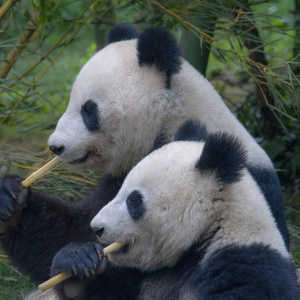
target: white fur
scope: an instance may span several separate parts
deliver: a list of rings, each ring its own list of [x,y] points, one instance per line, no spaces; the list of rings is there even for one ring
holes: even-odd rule
[[[101,243],[108,244],[118,241],[129,243],[128,253],[120,252],[112,253],[109,257],[116,265],[135,267],[145,270],[154,270],[161,267],[174,265],[184,251],[188,249],[193,243],[201,238],[206,239],[219,225],[222,229],[215,235],[208,248],[204,261],[220,249],[229,245],[249,245],[255,243],[261,243],[275,249],[285,256],[289,256],[271,213],[259,188],[246,170],[240,182],[223,186],[216,181],[215,174],[211,173],[202,174],[195,167],[203,149],[203,143],[197,142],[173,142],[153,152],[134,167],[127,177],[118,195],[95,216],[91,223],[92,228],[104,228],[104,232],[100,239]],[[133,221],[128,212],[126,204],[127,197],[137,189],[143,196],[145,207],[145,213],[141,221]]]
[[[179,126],[187,119],[196,118],[205,124],[210,132],[225,131],[239,136],[248,151],[249,164],[255,166],[263,166],[272,169],[272,164],[265,153],[226,107],[218,94],[211,84],[189,64],[183,59],[181,72],[171,77],[171,89],[164,88],[165,78],[154,66],[150,68],[146,66],[140,67],[138,63],[136,45],[138,40],[130,40],[110,44],[93,56],[82,69],[74,82],[68,107],[66,111],[59,121],[56,129],[49,139],[49,145],[65,146],[65,150],[60,159],[78,168],[90,168],[101,169],[113,175],[119,175],[129,170],[139,161],[148,154],[153,145],[155,139],[162,131],[169,141]],[[100,119],[100,130],[93,132],[89,132],[84,125],[80,112],[82,106],[88,99],[92,99],[98,104]],[[72,161],[82,158],[89,151],[93,152],[85,163],[78,164],[72,164]]]

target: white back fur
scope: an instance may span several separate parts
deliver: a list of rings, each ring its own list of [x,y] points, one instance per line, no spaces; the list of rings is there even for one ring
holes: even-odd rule
[[[82,158],[88,151],[92,153],[85,163],[73,164],[76,168],[90,168],[101,169],[113,175],[119,175],[130,170],[135,164],[148,154],[153,145],[155,139],[162,131],[170,141],[177,128],[187,119],[197,118],[206,125],[209,132],[213,132],[222,130],[239,136],[248,151],[249,164],[273,168],[269,158],[227,108],[218,94],[211,84],[189,64],[183,59],[181,72],[171,77],[171,89],[166,89],[164,76],[154,66],[150,68],[146,66],[140,67],[138,63],[136,45],[138,40],[130,40],[113,43],[105,47],[90,59],[82,69],[74,82],[68,107],[66,111],[59,121],[56,129],[49,139],[49,145],[66,146],[61,159],[72,165],[72,161]],[[98,104],[100,119],[100,129],[94,132],[89,132],[84,125],[80,112],[83,104],[90,99],[94,100]]]
[[[255,243],[261,243],[275,249],[285,256],[289,256],[271,213],[259,188],[246,169],[240,182],[223,186],[218,184],[213,173],[202,174],[194,167],[201,155],[204,143],[200,142],[173,142],[155,151],[145,158],[130,172],[117,196],[98,213],[91,222],[92,227],[104,228],[104,232],[100,239],[101,243],[108,244],[118,241],[129,243],[128,253],[118,252],[110,254],[109,257],[116,265],[140,268],[144,271],[154,270],[166,266],[171,266],[175,264],[183,252],[201,237],[205,240],[218,226],[222,226],[209,245],[204,261],[213,255],[215,251],[230,245],[249,245]],[[127,197],[135,190],[139,191],[143,196],[145,207],[145,213],[142,220],[134,221],[129,215],[126,204]]]

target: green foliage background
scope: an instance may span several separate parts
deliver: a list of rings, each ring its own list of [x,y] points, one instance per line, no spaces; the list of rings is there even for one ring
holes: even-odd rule
[[[105,32],[116,22],[130,22],[135,24],[142,30],[151,26],[165,26],[181,41],[185,31],[196,40],[197,53],[201,69],[222,95],[225,101],[239,119],[264,147],[273,160],[278,171],[283,187],[287,217],[294,257],[300,267],[300,216],[299,212],[300,162],[300,146],[299,55],[299,15],[293,14],[293,10],[297,8],[297,1],[268,1],[260,0],[246,1],[222,0],[212,1],[207,0],[199,1],[149,1],[128,0],[68,1],[25,0],[14,2],[5,14],[1,16],[1,10],[9,1],[0,1],[0,75],[0,148],[0,175],[15,173],[25,177],[34,170],[45,163],[49,156],[47,149],[47,138],[55,127],[57,121],[66,108],[73,80],[84,63],[100,48],[105,45]],[[85,195],[93,188],[101,174],[88,171],[84,173],[76,173],[60,166],[33,186],[38,189],[61,196],[67,201],[72,201]],[[8,258],[3,254],[0,258],[0,299],[13,299],[33,288],[29,283],[8,264]],[[273,112],[272,127],[276,128],[276,134],[270,138],[265,131],[263,110],[266,107]],[[262,43],[260,47],[250,50],[243,44],[246,39],[256,42],[261,40],[251,32],[251,28],[258,28]],[[264,65],[249,58],[250,51],[265,54],[268,63]],[[265,95],[265,103],[259,103],[257,96],[258,88],[267,85],[270,95]],[[26,32],[30,32],[30,37],[20,43],[20,38]],[[11,54],[21,50],[15,61],[9,59]],[[3,76],[4,65],[9,65],[10,70]],[[271,94],[274,103],[267,102]],[[187,55],[192,62],[194,58]],[[205,56],[205,51],[210,55]]]

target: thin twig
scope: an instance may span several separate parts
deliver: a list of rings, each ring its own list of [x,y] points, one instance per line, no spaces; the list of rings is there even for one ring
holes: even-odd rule
[[[0,11],[0,20],[5,16],[8,11],[12,6],[14,3],[18,1],[19,0],[8,0],[1,6]]]
[[[26,26],[26,28],[19,38],[16,43],[16,45],[9,53],[6,59],[3,63],[0,68],[0,78],[6,78],[7,75],[14,64],[19,57],[30,41],[30,40],[36,29],[36,25],[35,24],[38,18],[38,14],[35,14],[34,19],[29,21]]]

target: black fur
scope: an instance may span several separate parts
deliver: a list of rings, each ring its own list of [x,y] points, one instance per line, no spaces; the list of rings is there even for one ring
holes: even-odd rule
[[[153,28],[144,31],[140,36],[138,40],[137,51],[138,49],[138,61],[140,66],[145,65],[151,67],[153,64],[161,72],[165,74],[166,78],[166,88],[170,88],[171,84],[171,76],[179,72],[181,67],[181,53],[175,39],[169,32],[164,29],[160,28]]]
[[[73,277],[67,281],[77,282],[85,286],[80,295],[75,299],[86,300],[100,300],[98,299],[113,300],[118,299],[135,300],[140,299],[139,297],[141,284],[144,279],[144,274],[138,270],[134,269],[126,268],[121,268],[117,267],[112,264],[108,263],[104,273],[99,275],[93,276],[85,280],[80,282],[76,277]],[[71,300],[65,297],[62,291],[63,285],[59,285],[56,289],[62,300]],[[64,284],[68,282],[65,280]]]
[[[275,170],[269,170],[260,168],[256,168],[248,166],[248,170],[260,188],[266,199],[277,224],[279,230],[284,240],[287,250],[290,247],[289,242],[289,236],[285,217],[283,200],[278,177]]]
[[[234,136],[229,135],[225,133],[217,133],[208,136],[205,143],[202,154],[196,166],[201,172],[209,171],[216,172],[216,176],[219,182],[227,184],[233,183],[239,181],[240,177],[240,173],[243,168],[245,168],[246,158],[246,153],[241,144]]]
[[[80,296],[80,300],[107,299],[140,299],[142,286],[144,286],[146,294],[153,294],[163,295],[164,299],[177,299],[186,288],[195,297],[187,299],[269,299],[264,295],[268,295],[270,299],[299,299],[298,289],[292,263],[287,261],[274,251],[265,246],[237,247],[220,252],[203,267],[199,264],[204,253],[197,249],[198,244],[194,246],[186,252],[178,263],[173,268],[166,268],[150,273],[143,273],[137,270],[128,268],[118,268],[109,263],[103,274],[92,276],[84,281],[85,287]],[[28,193],[22,215],[14,216],[16,225],[5,234],[1,236],[3,247],[10,256],[14,264],[18,266],[22,271],[38,282],[44,281],[49,277],[52,260],[55,254],[63,247],[68,244],[69,250],[73,249],[74,244],[68,243],[76,241],[84,244],[97,241],[89,225],[91,220],[94,216],[107,202],[115,197],[125,177],[115,178],[106,175],[101,180],[99,188],[92,196],[74,205],[70,206],[49,196],[40,194],[33,190]],[[1,184],[0,197],[13,197],[8,201],[14,202],[24,190],[20,185],[21,179],[14,176],[7,177]],[[58,289],[62,299],[66,299],[62,292],[63,283]],[[14,191],[15,195],[8,194],[6,189]],[[274,291],[273,294],[266,294],[270,292]]]
[[[293,263],[284,258],[276,251],[262,245],[254,245],[247,247],[240,247],[236,246],[219,252],[216,256],[212,257],[204,267],[200,269],[198,275],[195,280],[198,284],[199,299],[212,299],[216,300],[231,299],[251,299],[255,300],[259,299],[282,300],[280,299],[290,300],[299,299],[299,289],[297,284],[297,280]]]
[[[182,258],[173,267],[165,268],[149,273],[143,273],[135,269],[117,267],[108,263],[104,273],[90,278],[83,292],[80,296],[80,300],[113,299],[125,299],[132,300],[141,299],[145,296],[149,299],[164,299],[168,300],[179,299],[214,299],[218,300],[235,299],[255,300],[259,299],[290,300],[299,299],[299,290],[294,265],[278,253],[267,246],[255,244],[247,247],[235,246],[223,250],[213,256],[204,264],[200,264],[205,252],[198,249],[199,244],[195,244],[183,254]],[[61,292],[61,287],[59,287],[61,299],[66,299]]]
[[[33,280],[39,283],[49,278],[53,258],[58,251],[67,245],[72,248],[73,243],[94,243],[98,240],[90,227],[91,220],[99,210],[115,197],[125,177],[115,178],[105,174],[100,182],[99,188],[89,197],[71,205],[53,197],[30,189],[24,190],[20,183],[21,179],[14,176],[8,176],[0,181],[0,209],[2,230],[0,235],[1,247],[9,256],[14,265]],[[210,295],[212,286],[218,287],[218,276],[226,281],[227,276],[222,277],[222,264],[224,256],[217,256],[215,260],[216,266],[215,273],[208,268],[204,269],[200,272],[194,272],[201,258],[191,255],[190,258],[183,257],[184,264],[173,268],[161,270],[150,274],[146,274],[139,271],[125,268],[118,268],[109,264],[104,274],[89,278],[81,299],[139,299],[141,283],[153,280],[160,284],[165,299],[174,299],[171,295],[178,295],[183,284],[194,289],[199,285],[199,293]],[[140,65],[155,66],[166,75],[166,88],[171,86],[171,76],[179,72],[181,62],[180,53],[174,39],[164,30],[153,29],[145,32],[138,42],[138,57]],[[197,166],[201,171],[210,170],[216,171],[220,180],[232,182],[238,179],[243,159],[240,151],[237,151],[237,162],[232,152],[219,149],[220,143],[210,142],[210,147],[205,151],[208,163],[199,161]],[[272,199],[273,187],[277,194],[279,184],[276,177],[264,178],[270,174],[249,168],[252,175],[259,184],[267,199],[275,216],[277,208],[282,209]],[[269,280],[274,280],[276,287],[289,284],[277,276],[285,276],[288,272],[292,273],[292,266],[278,257],[273,260],[269,259],[272,273],[268,272]],[[137,38],[137,30],[132,30],[128,28],[123,33],[117,29],[111,35],[108,42]],[[229,276],[228,286],[231,287],[230,271],[235,271],[239,263],[234,263],[231,268],[231,261],[224,269],[224,274]],[[240,254],[237,248],[235,258],[244,263],[241,257],[249,258],[249,252],[244,249]],[[254,273],[258,270],[265,272],[267,267],[265,263],[261,270],[258,265],[252,267]],[[280,217],[278,223],[279,228],[283,228],[285,224],[284,218]],[[289,281],[293,283],[290,291],[295,291],[294,278],[291,274]],[[215,278],[213,283],[209,286],[209,281],[204,281],[208,278]],[[265,277],[262,273],[259,277],[263,285]],[[223,170],[216,166],[220,160]],[[231,162],[228,168],[222,161]],[[209,149],[218,155],[217,157],[209,153]],[[267,257],[261,256],[262,262],[267,261]],[[214,300],[214,295],[206,297]],[[271,281],[267,281],[267,285],[271,285]],[[219,160],[219,154],[224,157]],[[283,215],[283,208],[279,215]],[[170,278],[174,284],[171,286]],[[270,183],[271,187],[266,186]],[[282,289],[287,290],[286,286]],[[224,299],[226,295],[224,290]]]
[[[26,204],[27,198],[29,197],[30,189],[25,189],[21,183],[22,179],[17,176],[8,176],[1,180],[0,181],[0,193],[1,197],[0,210],[0,235],[5,234],[8,229],[16,225],[16,220],[20,215],[23,209]]]
[[[85,125],[90,132],[92,132],[98,130],[100,126],[99,118],[98,105],[92,100],[88,100],[82,105],[81,110],[81,115],[83,119]]]
[[[205,140],[207,136],[207,132],[206,127],[205,125],[201,124],[199,120],[186,120],[180,127],[175,134],[174,139],[176,141],[198,141]]]
[[[67,245],[58,251],[53,260],[51,270],[51,277],[61,273],[71,274],[76,276],[81,279],[85,278],[97,272],[101,265],[105,264],[106,262],[104,257],[103,248],[99,243],[91,242],[86,243],[71,243]]]
[[[40,283],[48,279],[50,275],[50,270],[53,258],[58,251],[63,247],[72,242],[96,242],[97,239],[89,224],[98,211],[102,208],[111,200],[115,197],[121,186],[125,177],[114,178],[108,175],[104,175],[100,182],[99,189],[97,190],[87,198],[75,204],[68,204],[49,195],[40,193],[32,189],[29,194],[21,213],[16,214],[6,221],[9,225],[6,233],[0,236],[1,245],[8,255],[15,266],[34,281]],[[0,181],[0,187],[12,188],[20,185],[21,178],[15,176],[11,176]],[[2,210],[3,204],[2,199],[7,196],[5,189],[0,189],[0,210]],[[9,182],[9,186],[5,184]],[[11,199],[12,202],[16,200]]]
[[[80,296],[80,300],[115,299],[124,299],[133,300],[142,299],[141,290],[143,283],[145,288],[144,292],[148,295],[148,299],[162,299],[170,300],[179,299],[180,292],[185,287],[187,287],[196,293],[198,284],[194,282],[193,279],[199,266],[196,262],[198,262],[202,259],[204,252],[197,249],[198,244],[195,244],[182,255],[182,257],[174,267],[170,268],[164,268],[151,273],[142,272],[136,269],[117,267],[112,264],[108,263],[104,273],[91,278],[89,282]],[[60,287],[59,287],[61,299],[67,300],[63,295]],[[155,287],[153,290],[153,283]]]
[[[109,31],[107,38],[107,44],[125,40],[129,40],[138,38],[139,33],[137,29],[133,25],[125,23],[120,23],[116,25]]]
[[[137,221],[142,219],[144,215],[145,211],[145,207],[143,202],[143,198],[142,194],[138,191],[133,191],[128,197],[126,200],[127,208],[130,215],[134,221]]]

